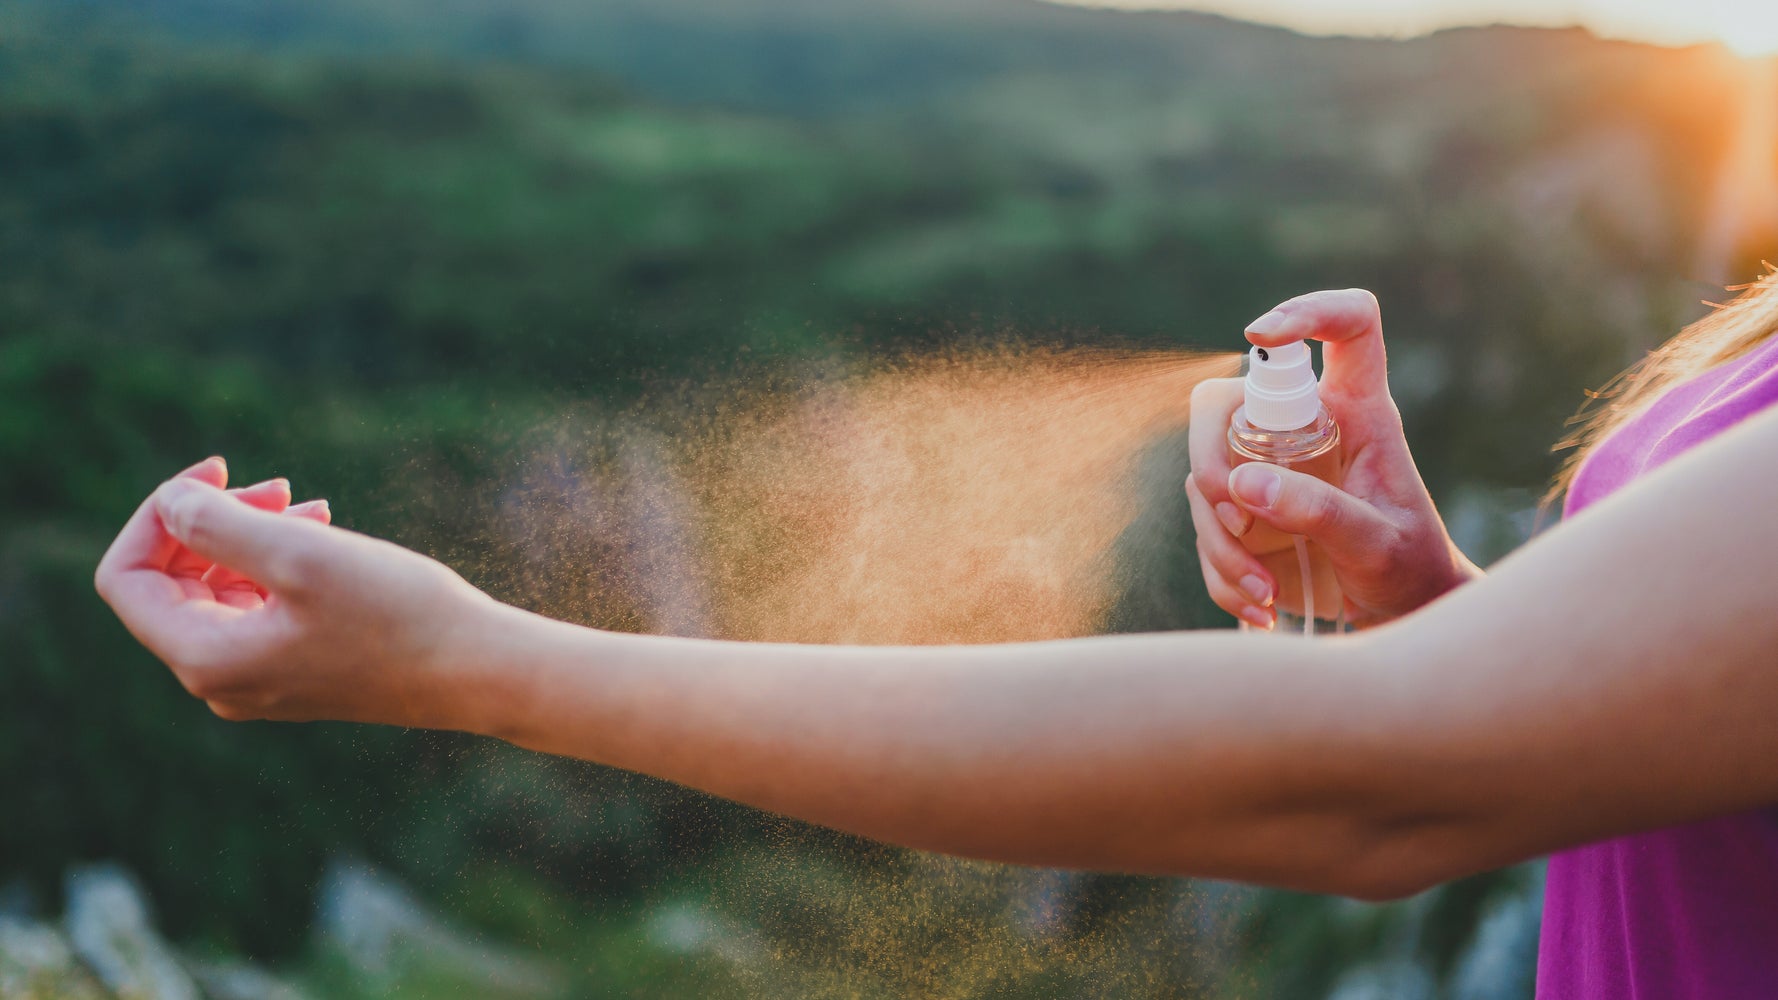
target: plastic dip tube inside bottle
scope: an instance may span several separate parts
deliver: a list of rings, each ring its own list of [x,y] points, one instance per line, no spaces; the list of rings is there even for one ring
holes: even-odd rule
[[[1248,356],[1244,404],[1236,410],[1227,432],[1234,465],[1262,461],[1310,475],[1339,487],[1344,473],[1338,425],[1322,403],[1308,345],[1298,341],[1272,348],[1253,347]],[[1256,521],[1241,540],[1277,581],[1276,614],[1278,631],[1299,631],[1306,635],[1346,631],[1341,590],[1327,559],[1316,544],[1299,535],[1289,535]]]

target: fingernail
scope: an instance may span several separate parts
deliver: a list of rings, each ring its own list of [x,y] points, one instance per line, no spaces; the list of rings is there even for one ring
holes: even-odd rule
[[[212,455],[205,461],[213,462],[221,466],[225,469],[227,468],[226,460],[223,456],[217,455]]]
[[[1250,507],[1269,508],[1278,498],[1283,483],[1276,469],[1262,463],[1249,463],[1237,467],[1232,473],[1229,486],[1235,497]]]
[[[1272,335],[1281,331],[1291,320],[1290,314],[1281,309],[1275,308],[1252,322],[1246,328],[1246,332],[1251,334]]]
[[[1263,609],[1256,607],[1248,607],[1243,610],[1241,617],[1245,620],[1257,627],[1269,631],[1273,626],[1273,618],[1271,614]]]
[[[1255,575],[1247,575],[1240,580],[1240,588],[1261,606],[1269,606],[1272,602],[1271,589],[1263,580]]]
[[[1237,538],[1243,536],[1250,526],[1248,515],[1233,503],[1222,501],[1215,504],[1215,511],[1219,520],[1228,531]]]

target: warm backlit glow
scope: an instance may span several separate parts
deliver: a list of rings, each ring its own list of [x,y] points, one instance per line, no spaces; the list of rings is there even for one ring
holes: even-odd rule
[[[1716,41],[1744,57],[1778,55],[1778,0],[1550,0],[1195,0],[1057,0],[1081,5],[1138,9],[1192,9],[1209,11],[1243,19],[1283,25],[1310,33],[1409,36],[1452,26],[1499,23],[1551,26],[1582,25],[1602,35],[1677,46]]]
[[[1744,96],[1729,149],[1720,164],[1709,214],[1700,245],[1702,273],[1721,281],[1735,277],[1735,262],[1750,238],[1763,245],[1778,225],[1778,177],[1774,165],[1774,151],[1778,149],[1778,59],[1746,62]]]
[[[569,422],[543,438],[519,483],[503,486],[483,579],[525,606],[585,624],[760,641],[875,644],[928,644],[1026,641],[1103,632],[1125,588],[1158,565],[1172,523],[1142,518],[1157,497],[1177,498],[1184,473],[1177,451],[1197,382],[1238,373],[1241,355],[1096,349],[1050,350],[1010,346],[885,359],[855,374],[789,379],[795,390],[712,384],[681,413],[672,397],[634,421]]]
[[[1731,11],[1723,11],[1724,17],[1711,33],[1731,49],[1744,56],[1754,57],[1767,56],[1778,53],[1778,4],[1768,2],[1740,5],[1719,5],[1724,8],[1745,7]]]

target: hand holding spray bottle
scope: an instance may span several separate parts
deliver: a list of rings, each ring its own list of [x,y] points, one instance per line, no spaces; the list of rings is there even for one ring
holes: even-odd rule
[[[1302,340],[1274,347],[1253,347],[1249,353],[1242,406],[1234,412],[1227,434],[1233,465],[1261,461],[1306,473],[1337,487],[1342,484],[1343,470],[1339,427],[1321,400],[1310,349]],[[1328,560],[1316,544],[1300,535],[1288,535],[1263,524],[1255,524],[1241,541],[1266,566],[1279,586],[1276,629],[1310,634],[1346,631],[1341,588]]]

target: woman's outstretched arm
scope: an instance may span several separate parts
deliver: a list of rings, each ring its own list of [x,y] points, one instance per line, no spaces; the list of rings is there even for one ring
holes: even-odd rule
[[[610,634],[554,622],[489,602],[440,565],[384,542],[255,509],[220,492],[220,466],[199,466],[159,490],[121,535],[99,570],[98,585],[128,626],[226,718],[340,718],[464,729],[656,775],[825,825],[916,847],[1019,862],[1204,875],[1381,898],[1581,841],[1778,802],[1778,600],[1770,588],[1778,552],[1778,411],[1756,417],[1528,545],[1491,574],[1394,623],[1353,637],[1320,640],[1210,633],[1110,637],[1008,646],[880,648],[757,645]],[[216,601],[188,569],[208,559],[240,570],[261,585],[259,601]]]

